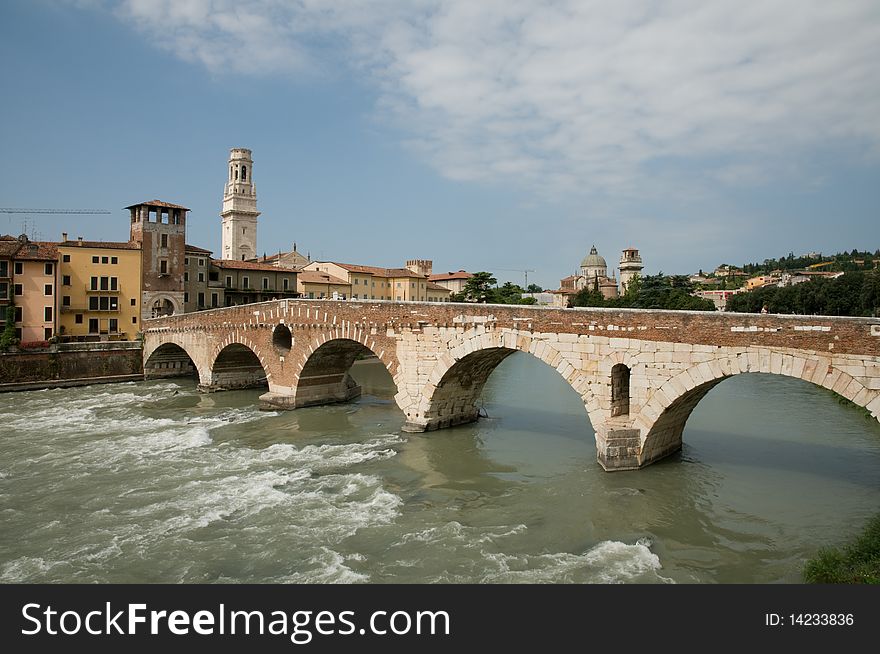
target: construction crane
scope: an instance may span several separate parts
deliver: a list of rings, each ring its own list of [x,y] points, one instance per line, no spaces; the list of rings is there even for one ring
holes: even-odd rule
[[[111,214],[111,211],[103,209],[42,209],[16,208],[0,207],[0,213],[17,214]]]
[[[520,272],[524,274],[525,282],[525,286],[523,287],[523,291],[528,292],[528,273],[536,271],[533,269],[513,269],[497,268],[496,270],[502,271],[515,272]]]

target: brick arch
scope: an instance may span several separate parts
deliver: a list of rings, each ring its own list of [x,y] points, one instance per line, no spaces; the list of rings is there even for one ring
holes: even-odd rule
[[[321,403],[326,403],[328,395],[337,397],[337,401],[344,401],[358,396],[360,392],[348,374],[349,370],[360,353],[368,351],[377,357],[391,376],[396,389],[400,389],[399,364],[395,352],[379,346],[367,331],[361,328],[351,329],[338,328],[314,335],[304,347],[303,355],[296,360],[293,377],[296,381],[294,391],[296,407],[320,402],[308,400],[309,387],[339,385],[337,389],[327,388],[315,396],[321,398]],[[409,404],[409,394],[397,392],[395,398],[399,405],[404,401],[403,407]]]
[[[153,355],[164,345],[175,345],[185,352],[195,367],[198,375],[200,383],[208,383],[210,379],[210,366],[201,349],[195,348],[187,344],[181,334],[175,333],[169,333],[158,337],[152,336],[146,340],[143,355],[143,364],[146,377],[148,363]],[[160,374],[157,377],[165,376]]]
[[[641,431],[640,465],[644,465],[681,449],[681,439],[685,424],[692,411],[707,393],[722,381],[735,375],[747,373],[763,373],[797,378],[830,390],[864,408],[878,396],[878,392],[869,390],[858,380],[833,366],[830,358],[817,355],[783,353],[763,348],[749,348],[743,352],[720,357],[694,365],[680,372],[660,386],[645,404],[634,423]],[[879,420],[880,414],[871,414]]]
[[[475,404],[484,385],[491,373],[506,357],[517,351],[530,354],[556,370],[581,398],[591,420],[598,419],[599,399],[590,391],[590,380],[564,358],[561,352],[547,339],[534,339],[530,333],[508,330],[503,333],[495,332],[475,333],[465,338],[439,358],[429,375],[428,382],[423,388],[418,404],[404,409],[408,418],[406,429],[410,431],[422,431],[442,428],[475,420],[479,414]],[[455,391],[449,384],[456,374],[461,374],[466,378]],[[462,396],[453,401],[447,395],[453,392]]]
[[[209,359],[210,385],[222,388],[244,388],[256,385],[252,375],[241,384],[229,385],[218,379],[218,373],[217,364],[221,354],[231,346],[240,346],[250,351],[259,363],[267,383],[272,384],[272,373],[269,361],[260,347],[250,339],[238,333],[231,333],[214,347]]]

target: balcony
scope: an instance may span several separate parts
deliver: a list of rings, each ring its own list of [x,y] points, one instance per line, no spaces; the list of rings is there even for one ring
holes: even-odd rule
[[[85,286],[86,293],[91,294],[117,294],[121,293],[121,284],[117,284],[116,288],[111,289],[109,288],[96,288],[89,285]]]
[[[80,313],[84,314],[89,313],[101,313],[99,314],[117,313],[120,311],[119,304],[114,308],[92,308],[81,306],[62,306],[60,308],[61,313],[67,314],[72,313]]]

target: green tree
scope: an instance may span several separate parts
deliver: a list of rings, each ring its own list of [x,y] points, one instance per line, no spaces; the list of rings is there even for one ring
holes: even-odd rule
[[[3,330],[0,334],[0,351],[4,351],[17,343],[15,332],[15,306],[11,304],[7,306],[5,316],[5,325]]]
[[[484,303],[488,302],[494,295],[494,291],[493,287],[497,284],[497,279],[489,272],[475,272],[467,281],[462,292],[465,301],[471,302]]]
[[[543,292],[543,291],[542,287],[536,284],[532,283],[528,285],[527,290],[526,292],[531,293],[539,293]]]

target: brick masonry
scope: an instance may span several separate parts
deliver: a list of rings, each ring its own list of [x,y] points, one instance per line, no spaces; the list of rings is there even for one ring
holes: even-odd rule
[[[358,394],[346,372],[358,355],[368,351],[375,353],[391,373],[397,387],[396,402],[406,416],[406,430],[423,432],[475,420],[481,389],[494,368],[513,351],[529,352],[557,370],[582,398],[596,434],[599,461],[607,470],[639,468],[680,449],[683,426],[698,401],[718,382],[736,373],[759,372],[800,378],[833,391],[880,416],[880,319],[603,309],[557,309],[517,306],[313,300],[282,300],[155,319],[145,322],[144,372],[159,374],[164,360],[182,348],[190,357],[205,391],[264,382],[269,390],[261,399],[266,407],[288,408],[344,400]],[[611,368],[620,363],[630,368],[629,412],[612,417]]]

